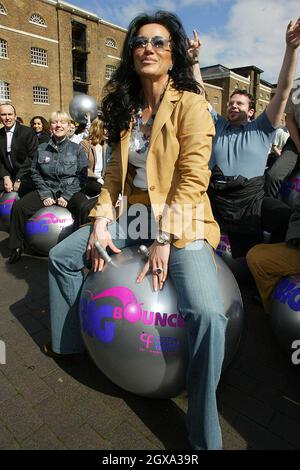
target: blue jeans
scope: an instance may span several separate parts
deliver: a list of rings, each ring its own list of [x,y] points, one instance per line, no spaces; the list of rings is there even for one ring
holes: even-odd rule
[[[169,261],[169,272],[178,293],[178,308],[187,325],[190,358],[187,376],[188,403],[187,424],[190,442],[194,449],[222,449],[221,432],[218,417],[216,398],[216,389],[220,377],[224,353],[225,332],[227,320],[223,312],[223,302],[219,292],[216,265],[212,248],[205,242],[198,240],[181,249],[172,246]],[[85,253],[89,236],[92,230],[92,226],[85,226],[72,234],[51,250],[49,256],[49,285],[52,345],[53,350],[58,353],[76,353],[84,350],[80,329],[78,306],[81,288],[84,280],[83,269],[86,263]],[[114,238],[115,245],[120,249],[140,242],[129,238]],[[122,233],[122,220],[118,227]],[[110,231],[115,228],[110,225]]]

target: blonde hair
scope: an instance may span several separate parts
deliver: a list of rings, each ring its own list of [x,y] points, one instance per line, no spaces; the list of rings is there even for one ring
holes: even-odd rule
[[[98,118],[97,118],[92,121],[89,131],[88,140],[91,141],[92,145],[96,145],[104,140],[105,140],[105,131],[104,129],[102,120]]]
[[[64,111],[58,110],[60,111],[55,111],[51,113],[49,120],[50,124],[57,120],[62,120],[67,122],[70,123],[71,119],[68,113]]]

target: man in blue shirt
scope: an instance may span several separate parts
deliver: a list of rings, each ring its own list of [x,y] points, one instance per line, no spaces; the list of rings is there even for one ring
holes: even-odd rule
[[[250,241],[239,251],[238,246],[232,247],[234,256],[243,255],[250,246],[257,242],[263,230],[271,232],[271,241],[283,241],[291,213],[291,209],[279,200],[264,197],[264,175],[269,149],[273,139],[275,130],[279,126],[293,82],[296,66],[297,52],[300,42],[300,17],[295,24],[289,23],[286,33],[286,48],[282,66],[278,79],[277,92],[264,111],[257,119],[253,119],[255,112],[255,104],[252,96],[244,90],[235,90],[230,97],[227,109],[227,120],[212,110],[212,114],[216,128],[210,165],[212,172],[209,193],[214,213],[223,231],[228,231],[232,242],[235,235],[240,240],[240,234],[244,234],[243,238]],[[199,54],[200,44],[194,31],[194,39],[191,43],[191,56],[196,60]],[[197,59],[194,66],[195,77],[203,84]]]

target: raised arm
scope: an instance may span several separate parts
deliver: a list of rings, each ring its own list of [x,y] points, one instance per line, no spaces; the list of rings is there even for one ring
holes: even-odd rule
[[[198,36],[198,32],[195,30],[193,30],[193,39],[189,39],[189,45],[188,52],[190,56],[193,61],[193,69],[194,77],[196,80],[203,88],[204,90],[204,85],[200,69],[200,65],[199,60],[200,53],[201,43]]]
[[[276,94],[267,107],[266,112],[271,123],[275,127],[279,127],[283,113],[292,87],[295,74],[297,58],[297,50],[300,44],[300,16],[294,25],[291,21],[288,25],[286,33],[286,48],[284,57],[278,80]]]

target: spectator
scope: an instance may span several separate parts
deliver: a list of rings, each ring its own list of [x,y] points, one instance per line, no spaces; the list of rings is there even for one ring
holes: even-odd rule
[[[38,140],[35,134],[31,128],[18,123],[17,120],[15,107],[10,103],[2,103],[0,106],[0,118],[3,126],[0,130],[0,191],[10,192],[14,191],[18,192],[20,197],[35,188],[31,179],[31,166],[33,157],[38,145]]]
[[[24,247],[24,240],[25,226],[27,219],[44,206],[48,207],[56,204],[62,207],[66,207],[73,213],[77,202],[85,198],[83,191],[86,183],[87,173],[87,159],[85,153],[82,148],[67,139],[67,135],[70,119],[67,113],[61,111],[53,112],[50,118],[50,125],[52,136],[48,143],[41,144],[36,151],[32,165],[32,176],[36,189],[14,203],[12,210],[10,232],[9,246],[11,251],[9,261],[10,264],[17,262],[21,257]]]
[[[39,142],[39,144],[43,143],[47,143],[50,139],[50,126],[48,122],[44,117],[40,116],[34,116],[30,121],[30,125],[33,129],[35,132]]]

